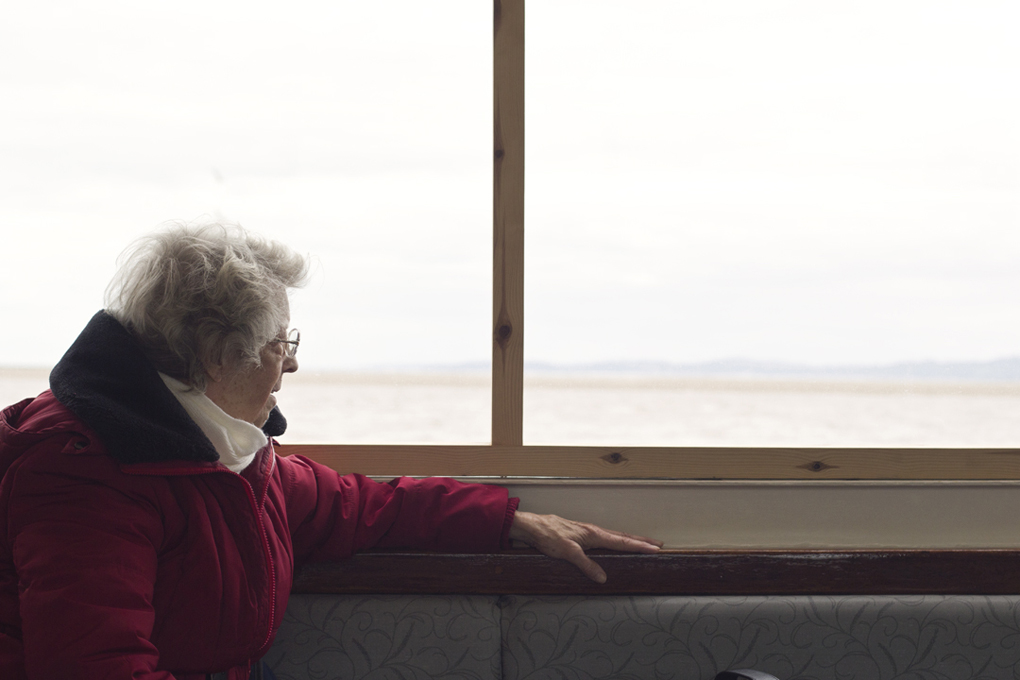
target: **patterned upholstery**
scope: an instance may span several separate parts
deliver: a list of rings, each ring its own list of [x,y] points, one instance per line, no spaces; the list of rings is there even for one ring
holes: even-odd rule
[[[266,660],[279,680],[427,680],[432,677],[464,680],[492,680],[500,677],[500,615],[496,598],[480,596],[364,596],[292,595],[279,634]]]
[[[932,596],[884,597],[626,597],[344,596],[294,595],[275,646],[267,659],[280,679],[399,679],[450,678],[477,680],[668,680],[710,680],[727,668],[756,668],[786,680],[947,680],[1020,678],[1020,597]]]

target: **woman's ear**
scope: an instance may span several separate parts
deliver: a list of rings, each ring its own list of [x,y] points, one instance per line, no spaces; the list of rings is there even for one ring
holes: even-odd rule
[[[221,382],[226,374],[226,369],[222,362],[222,360],[214,361],[207,359],[202,362],[206,373],[210,382]]]
[[[234,367],[230,365],[229,358],[229,354],[221,344],[217,344],[210,347],[207,347],[203,353],[202,364],[210,382],[221,382],[229,373]]]

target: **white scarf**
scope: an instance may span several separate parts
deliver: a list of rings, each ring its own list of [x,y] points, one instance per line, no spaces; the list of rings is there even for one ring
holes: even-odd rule
[[[220,462],[233,472],[240,473],[253,461],[256,453],[268,443],[268,439],[261,429],[250,423],[233,417],[225,412],[203,393],[163,373],[158,374],[183,407],[212,443],[220,458]]]

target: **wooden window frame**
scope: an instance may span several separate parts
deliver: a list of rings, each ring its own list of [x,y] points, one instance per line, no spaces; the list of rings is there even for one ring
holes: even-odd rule
[[[930,448],[806,448],[523,446],[523,364],[524,320],[525,0],[494,0],[493,267],[493,314],[491,444],[487,446],[430,445],[289,445],[280,448],[284,455],[299,453],[337,469],[375,475],[514,477],[548,477],[584,479],[925,480],[1020,480],[1020,449]]]

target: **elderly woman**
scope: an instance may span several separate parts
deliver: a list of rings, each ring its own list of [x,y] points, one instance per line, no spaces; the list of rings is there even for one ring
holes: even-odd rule
[[[72,678],[203,679],[216,675],[238,680],[262,673],[257,661],[267,651],[281,622],[295,569],[307,561],[343,559],[366,547],[385,546],[467,551],[498,551],[514,538],[577,564],[589,577],[604,582],[605,574],[584,555],[583,548],[600,547],[653,552],[659,543],[557,518],[515,511],[518,503],[499,487],[462,484],[449,479],[400,479],[381,485],[356,474],[343,476],[302,457],[276,457],[270,437],[282,434],[287,424],[275,403],[284,374],[297,371],[298,334],[289,330],[288,289],[304,282],[306,261],[278,243],[265,241],[234,226],[175,227],[140,241],[128,254],[108,292],[107,309],[94,317],[51,373],[51,390],[7,408],[0,418],[0,674],[3,680]]]

